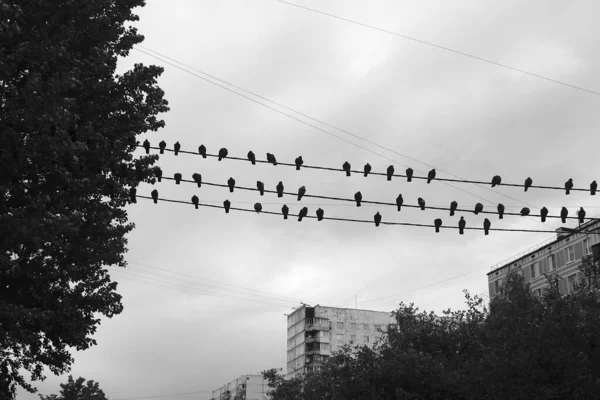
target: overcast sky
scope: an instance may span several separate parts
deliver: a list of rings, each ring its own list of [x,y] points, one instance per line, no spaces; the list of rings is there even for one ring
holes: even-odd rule
[[[521,183],[530,175],[536,184],[561,186],[570,177],[577,187],[587,187],[598,175],[599,96],[271,0],[155,0],[139,11],[139,30],[146,38],[143,46],[300,112],[412,158],[402,157],[283,109],[281,110],[373,152],[358,147],[241,97],[135,50],[121,65],[121,72],[137,63],[165,65],[165,72],[159,81],[171,106],[164,129],[145,135],[155,147],[163,138],[170,148],[178,140],[184,150],[194,151],[203,143],[211,154],[226,146],[230,156],[244,157],[250,149],[262,160],[269,151],[280,161],[291,162],[301,154],[306,164],[339,167],[347,160],[358,170],[368,161],[375,171],[384,172],[393,159],[398,174],[408,166],[424,174],[434,165],[440,177],[450,177],[441,170],[463,178],[488,181],[498,173],[505,182]],[[242,375],[285,366],[286,316],[301,301],[314,305],[354,307],[356,294],[359,308],[391,312],[401,301],[437,312],[464,307],[463,289],[488,295],[486,274],[491,266],[555,235],[544,233],[525,233],[468,231],[461,237],[456,230],[392,226],[294,219],[215,209],[139,200],[128,212],[137,229],[129,235],[128,272],[112,270],[124,300],[124,313],[103,321],[95,337],[99,345],[84,352],[74,352],[73,376],[96,380],[111,400],[176,393],[199,392],[164,399],[208,399],[211,391]],[[469,0],[414,2],[410,1],[296,0],[300,4],[600,92],[599,2],[546,0],[514,1]],[[233,176],[238,185],[254,187],[259,179],[272,191],[280,180],[291,193],[304,184],[310,194],[351,198],[360,189],[364,199],[393,202],[400,192],[408,205],[423,197],[429,206],[448,206],[453,199],[469,210],[479,201],[492,210],[499,201],[517,210],[526,205],[535,213],[544,205],[556,214],[565,205],[573,213],[582,205],[590,216],[600,214],[600,203],[586,193],[497,188],[406,181],[330,172],[242,162],[167,153],[158,162],[166,175],[201,173],[204,181],[222,183]],[[248,208],[260,200],[265,210],[278,212],[285,202],[295,214],[301,206],[294,198],[223,189],[164,181],[155,187],[163,197],[188,201],[194,193],[204,202],[220,205],[227,197],[234,206]],[[305,199],[311,215],[321,206],[327,216],[369,219],[379,210],[384,220],[430,224],[438,217],[455,226],[459,218],[441,212],[378,206],[355,207],[350,203]],[[557,229],[561,221],[540,222],[529,218],[488,216],[494,228]],[[42,394],[55,393],[68,376],[51,376],[38,386]],[[484,216],[464,213],[468,226],[481,226]],[[138,194],[150,195],[151,185],[139,187]],[[17,399],[38,398],[20,391]]]

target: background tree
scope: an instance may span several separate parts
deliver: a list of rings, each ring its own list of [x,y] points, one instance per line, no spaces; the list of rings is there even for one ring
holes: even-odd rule
[[[108,400],[103,391],[99,388],[99,384],[93,380],[87,381],[81,377],[74,381],[72,376],[70,375],[66,384],[60,384],[61,389],[59,395],[55,395],[45,396],[41,395],[39,396],[41,400]]]
[[[144,37],[127,24],[138,19],[131,9],[145,4],[143,0],[48,1],[44,0],[0,0],[0,399],[11,399],[18,384],[31,392],[35,390],[20,373],[19,368],[29,372],[33,381],[44,378],[43,366],[58,375],[67,371],[72,362],[67,346],[82,350],[97,343],[91,338],[102,316],[111,317],[122,312],[121,298],[104,265],[125,266],[126,234],[134,228],[123,208],[128,203],[129,189],[151,179],[151,166],[158,157],[148,156],[133,160],[138,134],[165,126],[155,115],[168,110],[163,91],[155,83],[163,68],[139,65],[121,75],[115,75],[118,57],[126,57],[134,44],[142,42]]]

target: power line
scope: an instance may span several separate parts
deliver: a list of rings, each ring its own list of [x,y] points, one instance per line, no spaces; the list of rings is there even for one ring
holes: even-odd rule
[[[508,69],[535,77],[541,79],[569,87],[596,95],[600,95],[600,92],[598,92],[564,82],[514,67],[477,56],[450,48],[412,37],[353,20],[297,4],[282,0],[274,0],[278,2],[306,10],[340,20],[372,29],[399,37],[436,48],[464,56]]]
[[[199,391],[180,393],[174,393],[162,395],[155,395],[138,397],[122,398],[114,399],[117,400],[140,400],[153,398],[157,398],[175,396],[180,396],[193,394],[208,393],[212,393],[212,391],[208,390],[204,390],[206,391]]]

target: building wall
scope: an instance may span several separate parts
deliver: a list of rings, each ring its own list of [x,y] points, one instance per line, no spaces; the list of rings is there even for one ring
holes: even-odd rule
[[[246,393],[245,400],[267,400],[268,382],[260,375],[244,375],[236,379],[213,391],[210,400],[229,400],[234,398],[238,392],[245,389]]]

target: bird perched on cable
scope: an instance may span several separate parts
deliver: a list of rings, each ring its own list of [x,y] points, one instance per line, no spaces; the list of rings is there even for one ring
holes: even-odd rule
[[[297,200],[298,201],[300,201],[302,197],[306,194],[306,190],[305,186],[301,186],[298,191]]]
[[[370,173],[372,168],[370,164],[368,162],[366,165],[365,163],[364,170],[364,177],[367,177],[369,173]]]
[[[346,172],[346,176],[350,176],[351,174],[350,169],[351,171],[351,166],[346,160],[343,165],[342,167],[345,172]]]
[[[266,153],[267,161],[275,166],[277,165],[277,163],[276,159],[274,155],[270,153]]]
[[[530,214],[530,209],[526,207],[523,207],[521,211],[520,212],[521,216],[526,216]]]
[[[231,193],[232,192],[234,191],[235,184],[235,180],[231,177],[230,177],[227,182],[227,184]]]
[[[425,203],[424,199],[423,199],[419,197],[418,200],[418,205],[420,206],[421,210],[425,210]]]
[[[265,187],[264,188],[264,183],[260,181],[257,181],[257,188],[261,196],[262,196],[264,195],[264,191]]]
[[[439,233],[439,230],[442,225],[442,220],[439,218],[438,218],[434,220],[435,232],[438,233]]]
[[[375,226],[378,227],[382,219],[382,217],[378,211],[374,216],[374,218]]]
[[[166,143],[164,140],[160,142],[159,145],[160,154],[164,154],[164,151],[166,147]]]
[[[565,184],[566,195],[569,195],[570,193],[570,191],[573,187],[573,181],[571,177]]]
[[[179,150],[180,152],[181,146],[181,144],[177,141],[174,145],[174,155],[176,155],[177,157]]]
[[[219,150],[218,157],[218,161],[220,161],[225,158],[226,158],[228,154],[228,150],[226,148],[222,148]]]
[[[503,219],[503,215],[505,210],[505,208],[503,204],[498,204],[497,209],[499,215],[499,219]]]
[[[182,174],[180,173],[176,173],[175,172],[174,177],[176,184],[180,184],[182,178]]]
[[[475,204],[474,213],[476,215],[482,211],[483,211],[484,205],[480,203]]]
[[[458,223],[459,227],[459,234],[464,234],[464,229],[466,225],[466,221],[465,221],[463,216],[461,216],[461,218]]]
[[[151,192],[151,196],[153,200],[154,204],[157,204],[158,198],[158,191],[156,189]]]
[[[204,145],[200,145],[198,149],[198,153],[204,158],[208,157],[207,156],[207,150],[205,146]]]
[[[251,151],[249,151],[247,155],[248,161],[249,159],[253,166],[254,165],[256,164],[256,159],[255,154]]]
[[[225,212],[228,213],[229,213],[230,206],[231,204],[229,200],[225,200],[223,204],[224,206]]]
[[[257,202],[254,206],[254,211],[255,209],[256,213],[260,213],[262,210],[262,206],[261,204]]]
[[[295,159],[296,170],[300,170],[301,166],[303,165],[303,161],[302,156],[300,156]]]
[[[585,210],[581,207],[580,208],[578,212],[579,223],[582,224],[584,223],[584,221],[586,214]]]
[[[289,207],[288,209],[287,205],[283,205],[282,210],[282,212],[284,219],[288,219]]]
[[[150,148],[150,142],[146,139],[145,141],[144,139],[143,146],[145,150],[146,154],[149,154]]]
[[[195,209],[198,209],[199,199],[195,194],[194,196],[192,196],[191,200],[195,207]]]
[[[360,191],[359,191],[355,193],[354,198],[356,202],[357,207],[360,207],[361,205],[362,195]]]
[[[456,201],[452,201],[450,205],[450,216],[454,216],[456,210],[458,206],[458,203]]]
[[[303,218],[307,216],[308,212],[308,208],[307,207],[303,207],[300,211],[298,215],[298,220],[299,222],[302,221]]]
[[[568,209],[566,207],[562,207],[560,216],[561,216],[562,223],[566,223],[566,219],[568,216]]]
[[[545,207],[544,207],[540,210],[541,222],[546,222],[546,218],[548,214],[548,209]]]
[[[390,181],[392,180],[392,176],[393,176],[395,170],[393,165],[390,165],[387,169],[387,180]]]
[[[196,182],[198,187],[201,187],[202,179],[201,175],[198,173],[194,173],[192,176],[193,180]]]
[[[130,201],[132,203],[137,203],[136,195],[137,191],[136,188],[133,187],[129,189]]]
[[[399,195],[396,199],[397,210],[400,211],[403,204],[403,199],[402,194],[399,194]]]
[[[154,167],[153,172],[154,170],[154,175],[157,179],[160,183],[163,175],[163,173],[160,167]]]
[[[499,175],[495,175],[492,179],[491,183],[492,187],[499,186],[501,183],[501,177]]]
[[[284,186],[283,185],[282,181],[280,181],[276,187],[278,198],[283,197]]]
[[[590,185],[590,194],[595,196],[598,185],[596,181],[594,180]]]
[[[410,182],[412,181],[413,174],[414,172],[412,168],[407,168],[405,172],[406,172],[407,181]]]
[[[318,221],[322,221],[324,216],[324,209],[323,211],[320,207],[316,212],[317,218]]]
[[[525,180],[524,187],[524,191],[527,192],[528,188],[530,188],[531,187],[533,182],[531,178],[529,177]]]
[[[487,218],[485,218],[483,223],[485,236],[489,234],[489,230],[491,226],[491,223],[489,219]]]
[[[428,184],[436,177],[436,173],[435,169],[432,169],[428,174],[428,178],[427,182]]]

